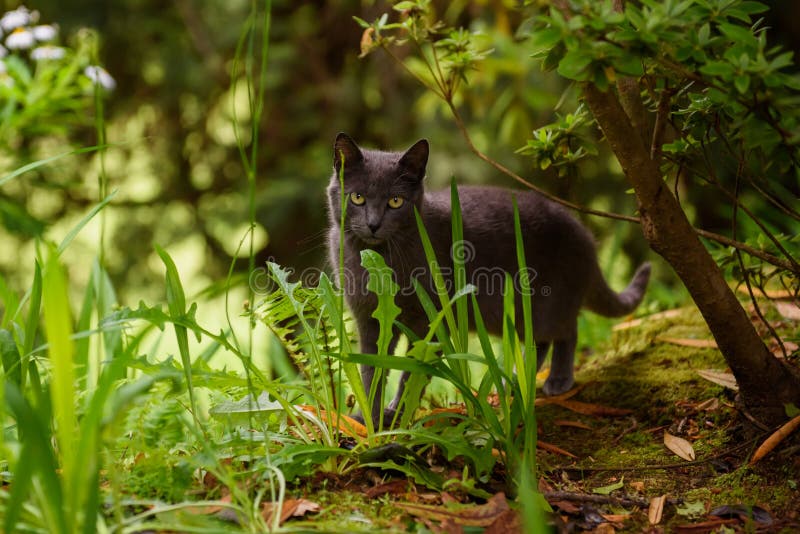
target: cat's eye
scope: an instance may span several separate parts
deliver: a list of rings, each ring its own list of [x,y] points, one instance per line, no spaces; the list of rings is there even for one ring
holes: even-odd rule
[[[353,193],[350,193],[350,199],[353,204],[358,205],[362,205],[364,204],[366,200],[364,196],[359,193],[355,192],[351,192]]]
[[[402,206],[404,202],[404,198],[399,196],[394,196],[389,199],[388,203],[389,207],[396,209],[401,207]]]

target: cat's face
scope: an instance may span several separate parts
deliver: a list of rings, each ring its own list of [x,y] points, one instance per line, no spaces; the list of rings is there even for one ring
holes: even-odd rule
[[[334,224],[338,225],[341,218],[341,193],[339,171],[344,164],[344,194],[346,205],[345,234],[354,236],[365,245],[376,246],[406,234],[415,227],[413,208],[420,207],[423,194],[422,184],[429,151],[427,140],[421,140],[403,153],[362,150],[346,134],[339,134],[334,145],[334,172],[328,189],[329,203]]]

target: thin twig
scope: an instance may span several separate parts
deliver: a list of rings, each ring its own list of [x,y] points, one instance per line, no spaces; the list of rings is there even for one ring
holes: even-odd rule
[[[651,159],[656,160],[661,157],[663,140],[664,134],[666,130],[666,126],[669,121],[670,107],[670,101],[674,93],[673,89],[665,88],[662,91],[658,102],[654,127],[651,144]]]
[[[615,497],[608,495],[579,493],[562,491],[547,491],[542,494],[548,502],[555,501],[585,502],[599,504],[610,504],[624,507],[635,506],[646,509],[650,505],[649,500],[641,499],[629,496]],[[667,499],[667,503],[674,505],[683,503],[683,499]]]
[[[733,195],[723,187],[714,176],[713,183],[719,189],[737,206],[749,216],[749,217],[773,243],[776,247],[788,260],[792,264],[794,272],[800,272],[800,266],[790,253],[783,246],[780,242],[758,218],[744,205]],[[733,149],[718,125],[715,125],[714,128],[717,134],[732,157],[739,161],[739,165],[742,165],[742,160]],[[710,165],[708,169],[714,169]]]
[[[753,292],[750,280],[750,276],[745,266],[739,249],[734,249],[737,260],[753,307],[759,319],[766,327],[772,336],[777,342],[785,359],[788,357],[786,348],[781,338],[769,322],[764,316]],[[735,240],[737,231],[737,219],[739,203],[739,199],[738,201],[741,172],[744,163],[740,161],[735,180],[735,185],[732,218],[732,234]]]
[[[422,54],[427,67],[433,76],[436,87],[430,84],[413,71],[384,44],[383,50],[409,74],[423,85],[445,101],[453,116],[457,126],[461,132],[471,152],[497,170],[548,199],[561,205],[579,212],[611,219],[641,224],[641,220],[637,217],[594,209],[571,202],[549,193],[480,151],[475,145],[458,110],[452,100],[452,95],[446,95],[427,58]],[[777,267],[800,275],[800,268],[794,260],[790,262],[778,257],[722,235],[695,227],[695,232],[700,236],[726,246],[734,247]],[[553,4],[566,6],[566,2],[562,0],[555,0]]]
[[[555,467],[549,470],[550,472],[555,471],[604,472],[630,472],[677,469],[687,467],[703,465],[734,453],[754,444],[760,437],[755,437],[732,447],[722,452],[702,459],[659,465],[648,465],[635,467],[619,466],[582,467],[574,466],[569,466]]]
[[[631,216],[597,210],[576,204],[551,194],[535,185],[482,152],[475,146],[459,113],[452,100],[448,100],[447,103],[452,113],[457,126],[460,130],[469,148],[475,155],[495,168],[499,171],[540,194],[550,200],[567,207],[583,213],[619,220],[636,223],[640,222],[639,218]]]

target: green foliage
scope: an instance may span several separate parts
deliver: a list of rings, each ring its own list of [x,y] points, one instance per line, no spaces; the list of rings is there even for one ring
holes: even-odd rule
[[[597,156],[597,150],[588,143],[587,130],[594,122],[587,110],[581,105],[572,113],[567,114],[556,122],[543,126],[533,132],[533,137],[527,141],[527,145],[519,149],[517,153],[529,156],[533,159],[534,165],[542,170],[546,170],[551,166],[557,167],[559,176],[563,176],[581,160],[589,156]]]
[[[5,27],[8,34],[0,61],[0,148],[18,147],[25,140],[38,136],[67,133],[71,126],[84,124],[87,111],[91,108],[95,85],[99,85],[101,92],[112,89],[115,83],[108,73],[100,67],[92,64],[97,52],[97,36],[88,30],[78,33],[74,46],[58,46],[58,26],[49,24],[36,24],[39,14],[22,7],[12,10],[18,25]],[[4,16],[13,14],[7,11]]]

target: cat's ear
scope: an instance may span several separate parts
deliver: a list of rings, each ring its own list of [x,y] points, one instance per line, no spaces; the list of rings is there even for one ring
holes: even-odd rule
[[[418,141],[403,154],[400,159],[400,165],[410,172],[413,177],[419,182],[424,178],[429,154],[429,145],[427,139],[422,139]]]
[[[354,141],[346,133],[339,133],[336,138],[334,145],[334,169],[337,173],[341,169],[343,160],[346,167],[359,163],[363,160],[363,155],[361,151]]]

